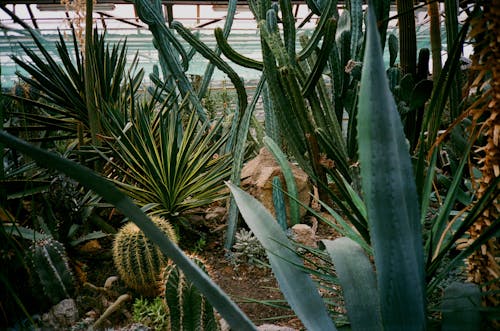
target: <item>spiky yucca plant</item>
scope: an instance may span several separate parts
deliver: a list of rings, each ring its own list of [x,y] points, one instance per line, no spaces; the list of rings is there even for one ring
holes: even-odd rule
[[[157,294],[157,280],[162,268],[166,266],[168,262],[167,258],[153,242],[133,223],[129,222],[118,231],[113,244],[113,261],[121,278],[127,286],[136,290],[146,296],[151,296]],[[172,241],[177,242],[177,236],[171,224],[165,219],[158,217],[151,217],[152,220]]]
[[[482,197],[500,175],[500,114],[499,109],[500,95],[500,41],[497,34],[492,33],[500,28],[500,0],[492,0],[491,4],[483,6],[484,15],[477,15],[472,19],[470,36],[475,42],[472,70],[475,74],[471,88],[476,88],[479,99],[471,106],[469,110],[473,117],[475,126],[480,128],[480,137],[479,144],[475,152],[475,164],[481,172],[481,177],[476,180],[478,199]],[[468,258],[468,270],[469,280],[478,284],[486,284],[482,291],[489,292],[485,299],[485,304],[494,307],[500,305],[500,288],[498,280],[500,273],[500,267],[497,259],[500,252],[500,246],[498,240],[494,237]],[[477,238],[494,222],[498,222],[500,215],[500,200],[498,196],[493,202],[477,219],[469,231],[471,243]],[[497,195],[500,185],[496,185]]]

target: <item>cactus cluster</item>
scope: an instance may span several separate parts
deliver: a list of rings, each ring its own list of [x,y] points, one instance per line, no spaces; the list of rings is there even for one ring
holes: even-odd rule
[[[74,278],[69,265],[67,255],[63,245],[59,242],[53,239],[37,240],[31,247],[29,256],[31,264],[33,267],[33,279],[36,289],[37,285],[41,286],[44,296],[54,304],[58,303],[64,299],[69,298],[73,295],[75,289]]]
[[[215,311],[211,304],[207,300],[190,281],[188,281],[182,271],[170,261],[165,268],[163,268],[160,278],[160,283],[161,295],[168,311],[169,321],[168,330],[177,331],[208,331],[219,330],[219,327]],[[197,257],[191,257],[192,261],[200,267],[203,271],[207,272],[202,260]]]
[[[167,265],[168,259],[153,242],[151,242],[143,232],[133,223],[129,222],[120,229],[116,235],[113,245],[113,261],[121,278],[126,285],[146,296],[152,296],[157,294],[157,279],[163,267]],[[177,236],[171,224],[164,218],[153,216],[151,219],[172,241],[177,242]]]

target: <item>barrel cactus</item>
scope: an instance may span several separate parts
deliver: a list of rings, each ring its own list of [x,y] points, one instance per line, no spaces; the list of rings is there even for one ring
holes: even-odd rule
[[[177,331],[205,331],[220,330],[214,309],[208,301],[184,275],[180,269],[173,263],[169,262],[163,269],[160,278],[160,285],[161,295],[168,310],[169,322],[169,326],[168,330]],[[195,256],[190,258],[204,271],[207,272],[201,259]]]
[[[54,304],[58,303],[64,299],[69,298],[74,294],[75,287],[74,278],[70,268],[67,255],[64,246],[58,241],[51,238],[49,239],[39,240],[34,242],[30,249],[31,253],[29,255],[30,261],[33,268],[33,279],[35,287],[40,286],[46,298]]]
[[[115,237],[112,250],[114,263],[122,280],[128,286],[146,296],[153,296],[157,294],[157,280],[162,268],[167,265],[168,259],[153,242],[150,241],[145,235],[133,222],[129,222],[119,230]],[[177,242],[177,237],[171,224],[164,218],[153,216],[151,219],[172,241]]]

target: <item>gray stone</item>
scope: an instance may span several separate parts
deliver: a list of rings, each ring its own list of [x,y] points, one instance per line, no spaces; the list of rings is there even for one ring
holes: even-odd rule
[[[50,328],[54,330],[68,330],[71,326],[77,322],[79,318],[76,303],[73,299],[65,299],[60,302],[51,308],[49,312],[42,315],[43,326]]]

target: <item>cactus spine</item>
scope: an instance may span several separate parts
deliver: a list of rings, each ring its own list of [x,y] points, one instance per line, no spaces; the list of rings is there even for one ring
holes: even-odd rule
[[[165,305],[169,312],[169,326],[168,330],[177,331],[206,331],[219,330],[218,324],[214,309],[208,301],[196,288],[192,283],[187,280],[181,270],[174,263],[170,262],[163,270],[160,277],[160,288]],[[194,263],[198,265],[202,270],[206,272],[203,262],[197,257],[191,257]]]
[[[31,247],[31,252],[30,257],[34,272],[34,278],[35,284],[41,285],[44,294],[52,303],[56,304],[66,298],[70,298],[74,291],[74,278],[69,266],[68,259],[63,245],[59,242],[51,238],[37,241]]]
[[[167,258],[154,243],[150,241],[134,223],[129,222],[118,231],[113,244],[113,260],[120,276],[126,285],[146,296],[154,296],[157,292],[156,282],[161,270],[168,262]],[[173,228],[169,222],[162,218],[155,216],[151,218],[155,225],[169,237],[172,241],[177,242],[177,237]]]

